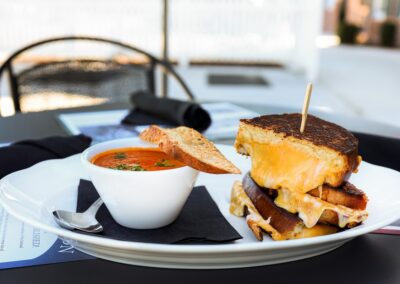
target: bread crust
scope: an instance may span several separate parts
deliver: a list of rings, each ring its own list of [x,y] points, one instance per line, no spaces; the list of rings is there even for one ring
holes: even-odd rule
[[[275,205],[273,201],[251,178],[248,174],[243,177],[243,183],[236,181],[233,186],[231,196],[230,212],[237,216],[246,216],[246,220],[249,227],[257,239],[261,241],[263,238],[263,231],[269,234],[275,240],[282,240],[302,238],[324,235],[337,232],[338,228],[333,226],[322,224],[318,224],[311,228],[305,227],[303,222],[297,215],[290,213]]]
[[[351,183],[346,181],[339,187],[334,188],[328,185],[324,185],[320,188],[315,188],[307,193],[311,195],[319,198],[330,203],[338,205],[342,205],[349,208],[361,210],[365,210],[368,202],[368,198],[364,192],[356,187]]]
[[[358,150],[358,139],[346,129],[338,125],[321,119],[312,115],[307,115],[307,124],[303,133],[300,132],[301,118],[301,114],[297,113],[290,113],[292,114],[269,115],[265,115],[249,119],[242,119],[239,121],[265,129],[272,130],[276,133],[281,133],[287,136],[292,136],[299,139],[307,140],[318,146],[325,146],[343,154],[348,155]]]
[[[244,190],[260,214],[264,219],[270,219],[271,226],[275,228],[278,232],[284,235],[291,235],[300,230],[304,227],[302,222],[300,218],[296,215],[289,212],[277,206],[273,201],[252,179],[247,173],[243,178],[242,184]]]
[[[298,216],[297,214],[291,213],[280,207],[274,202],[275,192],[269,189],[261,187],[252,179],[248,172],[243,178],[242,184],[246,193],[257,209],[264,218],[272,217],[270,222],[272,226],[282,233],[293,232],[295,227],[300,223],[303,224],[302,220]],[[327,209],[322,212],[322,214],[318,220],[318,223],[339,226],[340,224],[338,213],[333,210]],[[350,222],[345,225],[346,228],[351,228],[362,223],[361,222]]]
[[[265,115],[249,119],[240,119],[241,127],[244,124],[253,126],[263,130],[269,130],[284,137],[291,137],[311,143],[316,146],[328,148],[338,153],[347,159],[347,163],[348,167],[347,171],[347,175],[352,172],[355,172],[361,160],[358,155],[358,140],[354,135],[344,128],[338,125],[321,119],[312,115],[307,115],[307,124],[303,133],[300,132],[301,118],[301,114],[295,113],[290,114],[270,115]],[[341,184],[336,184],[334,186],[338,186]],[[346,174],[343,178],[347,178]]]
[[[163,129],[157,126],[153,125],[141,133],[139,138],[152,143],[157,143],[160,149],[171,157],[184,163],[197,170],[208,173],[217,174],[240,174],[240,170],[223,156],[217,148],[208,140],[195,130],[187,127],[180,127],[172,129]],[[173,135],[177,135],[178,137],[182,137],[190,142],[196,142],[192,145],[188,145],[190,151],[184,149],[184,143],[173,138]],[[206,157],[213,157],[214,161],[211,161]],[[200,148],[203,152],[199,153]]]
[[[263,145],[278,145],[283,142],[292,146],[303,152],[306,152],[316,158],[326,162],[329,166],[329,173],[320,184],[326,183],[334,187],[339,187],[352,173],[357,171],[358,166],[361,162],[361,158],[358,154],[358,140],[349,132],[343,128],[334,124],[320,119],[313,116],[309,116],[310,124],[307,123],[306,131],[302,135],[296,125],[300,125],[300,114],[284,114],[280,115],[267,115],[254,118],[241,120],[235,142],[235,147],[238,152],[245,155],[251,155],[253,142]],[[314,187],[306,187],[301,190],[305,192],[312,189],[319,184],[313,184]],[[276,188],[270,185],[260,183],[261,186]]]

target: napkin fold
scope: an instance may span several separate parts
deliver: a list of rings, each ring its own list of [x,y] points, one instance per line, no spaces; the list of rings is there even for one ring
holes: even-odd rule
[[[202,108],[199,104],[192,102],[184,101],[168,98],[159,98],[148,92],[143,91],[139,91],[131,94],[131,101],[134,105],[135,109],[123,119],[122,123],[139,125],[138,122],[138,117],[136,112],[139,111],[153,117],[162,122],[152,122],[150,123],[163,124],[170,124],[174,126],[185,126],[193,128],[201,132],[205,131],[211,124],[211,118],[208,112]],[[150,124],[147,120],[147,123],[142,124]]]
[[[194,188],[178,218],[171,224],[161,228],[144,230],[126,228],[116,223],[111,216],[105,205],[101,207],[96,216],[97,220],[102,224],[104,231],[100,234],[95,235],[118,240],[152,243],[175,244],[214,243],[230,242],[242,238],[240,234],[231,226],[223,216],[215,203],[204,186],[199,186]],[[79,185],[78,192],[77,212],[84,212],[99,196],[95,188],[91,182],[86,180],[81,180]]]
[[[81,152],[90,146],[91,138],[83,135],[76,135],[78,136],[62,137],[49,137],[44,139],[34,140],[27,140],[14,143],[9,146],[3,147],[0,148],[0,179],[6,175],[15,171],[27,168],[39,162],[51,159],[64,158]]]

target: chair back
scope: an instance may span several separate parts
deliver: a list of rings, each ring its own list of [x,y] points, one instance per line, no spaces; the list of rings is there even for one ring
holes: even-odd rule
[[[8,74],[10,90],[15,112],[25,112],[90,105],[113,101],[128,101],[131,93],[140,90],[146,90],[154,94],[156,89],[155,78],[156,67],[160,66],[176,79],[183,89],[190,100],[194,99],[191,91],[169,62],[164,61],[138,48],[128,44],[104,38],[84,37],[71,36],[54,38],[37,42],[16,51],[6,60],[0,68],[0,78],[5,70]]]

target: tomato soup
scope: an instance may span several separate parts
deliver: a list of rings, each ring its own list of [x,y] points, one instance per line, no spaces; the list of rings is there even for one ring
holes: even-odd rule
[[[158,148],[120,148],[106,151],[95,156],[91,161],[95,165],[116,170],[135,171],[155,171],[172,169],[186,166],[182,162],[172,159]]]

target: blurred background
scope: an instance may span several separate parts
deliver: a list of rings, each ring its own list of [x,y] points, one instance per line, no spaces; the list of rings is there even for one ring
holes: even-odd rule
[[[161,58],[168,58],[186,82],[199,101],[225,101],[289,107],[300,111],[307,82],[312,81],[315,85],[310,109],[350,116],[360,117],[400,126],[400,0],[168,0],[115,0],[5,0],[0,2],[0,64],[4,63],[13,52],[34,42],[54,37],[81,35],[111,39],[132,45]],[[19,93],[24,96],[20,107],[22,112],[105,103],[110,100],[125,99],[124,93],[118,89],[123,87],[131,93],[133,81],[129,74],[136,71],[128,70],[127,65],[147,64],[145,55],[128,52],[120,46],[104,45],[94,42],[59,41],[52,44],[38,46],[18,55],[13,61],[13,72],[18,73]],[[13,85],[6,71],[1,74],[0,97],[1,116],[14,115],[15,109],[12,94]],[[173,80],[168,79],[168,84],[162,83],[162,75],[159,69],[156,74],[156,93],[184,99],[184,93]],[[87,71],[70,77],[65,68],[76,68],[76,63],[66,63],[66,58],[92,60],[86,65]],[[102,81],[87,79],[82,85],[87,72],[102,72]],[[52,73],[54,81],[43,80],[42,75]],[[60,78],[54,75],[55,68],[64,70]],[[64,86],[48,90],[53,81]],[[98,63],[106,58],[113,66]],[[98,93],[109,94],[92,96],[93,88]],[[69,82],[62,81],[69,77]]]

